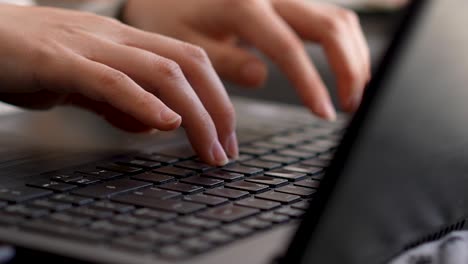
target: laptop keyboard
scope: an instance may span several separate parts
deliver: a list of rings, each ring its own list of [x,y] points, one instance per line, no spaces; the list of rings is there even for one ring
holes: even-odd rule
[[[138,153],[121,156],[102,162],[53,173],[18,188],[10,189],[0,189],[0,225],[20,228],[25,231],[85,243],[99,243],[118,250],[126,250],[137,254],[146,253],[169,259],[180,259],[200,254],[237,240],[301,218],[319,185],[325,169],[332,157],[336,145],[344,130],[341,126],[330,124],[313,124],[294,128],[241,145],[239,159],[223,167],[214,167],[201,163],[194,157],[180,157],[155,153]]]

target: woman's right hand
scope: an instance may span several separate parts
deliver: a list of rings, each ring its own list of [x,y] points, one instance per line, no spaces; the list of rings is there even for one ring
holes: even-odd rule
[[[227,161],[227,156],[236,157],[238,152],[235,130],[235,112],[224,87],[212,66],[206,54],[201,48],[157,34],[148,33],[125,25],[115,20],[91,14],[52,8],[36,7],[23,7],[0,4],[0,100],[30,108],[47,108],[59,104],[69,103],[93,110],[115,125],[130,131],[141,131],[150,129],[171,130],[183,125],[195,151],[206,162],[213,165],[224,165]]]

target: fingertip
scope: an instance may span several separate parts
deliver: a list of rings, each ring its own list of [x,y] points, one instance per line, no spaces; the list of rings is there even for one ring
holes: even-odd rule
[[[241,74],[240,72],[242,82],[251,87],[259,87],[263,85],[267,78],[268,71],[266,66],[264,63],[257,60],[251,60],[243,65],[241,69]]]
[[[328,121],[335,121],[337,118],[337,114],[335,109],[331,101],[327,100],[322,102],[316,107],[315,108],[314,112],[320,117]]]
[[[223,148],[219,142],[217,141],[215,141],[211,149],[211,163],[214,165],[218,166],[222,166],[226,165],[229,161],[227,156]]]
[[[224,145],[226,152],[231,159],[237,159],[239,154],[238,147],[238,142],[236,132],[233,132],[227,139],[225,144]]]
[[[182,117],[170,109],[168,108],[164,108],[159,114],[159,120],[162,121],[164,130],[172,130],[177,128],[181,126],[182,121]]]

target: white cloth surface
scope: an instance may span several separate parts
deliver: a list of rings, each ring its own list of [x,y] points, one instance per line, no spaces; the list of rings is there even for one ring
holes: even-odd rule
[[[389,263],[390,264],[468,264],[468,231],[456,231],[458,232],[453,232],[441,239],[430,243],[427,243],[406,252]]]

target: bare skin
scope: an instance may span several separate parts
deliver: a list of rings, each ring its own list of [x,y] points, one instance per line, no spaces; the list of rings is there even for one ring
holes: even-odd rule
[[[24,107],[41,109],[60,104],[71,104],[94,111],[116,126],[126,130],[137,132],[153,129],[172,130],[182,125],[185,129],[194,149],[203,161],[213,165],[224,165],[229,157],[234,158],[238,155],[237,138],[235,132],[235,112],[219,76],[247,86],[260,86],[267,76],[265,64],[252,54],[236,45],[240,39],[250,42],[274,60],[288,76],[309,108],[321,117],[334,120],[335,113],[325,88],[312,63],[305,53],[301,38],[318,42],[322,44],[337,75],[342,104],[346,110],[353,111],[360,102],[363,87],[369,78],[369,53],[355,15],[349,11],[321,4],[307,4],[300,0],[173,0],[129,0],[124,13],[126,25],[115,20],[90,14],[43,7],[22,7],[0,4],[0,68],[4,74],[0,76],[0,100]]]

